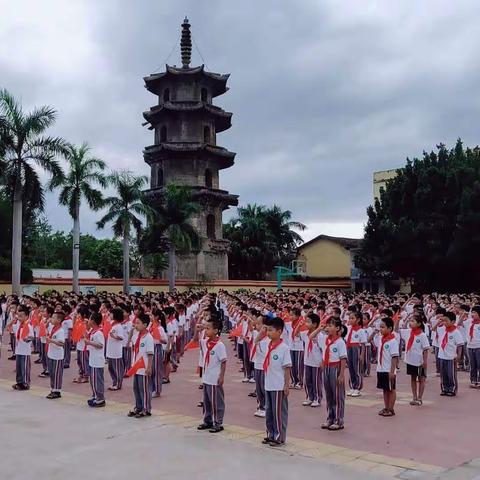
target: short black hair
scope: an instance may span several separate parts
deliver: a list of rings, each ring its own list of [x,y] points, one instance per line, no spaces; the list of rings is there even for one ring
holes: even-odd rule
[[[123,321],[124,316],[123,314],[123,310],[119,308],[113,308],[111,312],[112,316],[112,319],[117,322],[119,322]]]
[[[284,327],[284,320],[278,317],[273,317],[268,325],[274,328],[276,330],[283,331]]]
[[[449,319],[450,321],[455,322],[456,320],[456,316],[453,312],[447,311],[449,312],[445,312],[443,315]]]
[[[388,329],[393,330],[394,328],[394,323],[391,317],[386,317],[382,319],[382,321]]]
[[[320,318],[317,314],[313,313],[310,313],[308,316],[313,325],[318,326],[320,323]]]
[[[149,316],[143,312],[139,314],[137,318],[145,325],[148,325],[150,322]]]
[[[98,312],[93,312],[90,317],[91,320],[98,326],[101,324],[102,320],[102,315]]]

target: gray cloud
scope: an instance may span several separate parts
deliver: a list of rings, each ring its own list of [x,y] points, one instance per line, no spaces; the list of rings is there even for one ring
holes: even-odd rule
[[[140,151],[153,140],[151,132],[141,126],[143,111],[155,103],[155,97],[144,90],[142,76],[161,70],[178,37],[184,14],[191,19],[193,35],[210,71],[231,74],[229,93],[216,99],[218,105],[234,113],[232,129],[218,136],[218,143],[238,153],[235,166],[221,174],[223,188],[240,195],[240,203],[278,204],[293,211],[295,218],[305,222],[363,222],[372,193],[372,171],[403,165],[406,156],[415,156],[441,142],[452,144],[460,135],[469,146],[478,144],[476,121],[480,105],[476,93],[480,72],[476,49],[480,35],[476,26],[480,5],[477,1],[437,1],[346,2],[307,0],[300,2],[266,0],[237,2],[213,1],[82,1],[71,7],[60,1],[35,2],[26,0],[14,2],[1,1],[6,12],[0,31],[0,83],[21,97],[27,106],[49,103],[60,111],[55,132],[74,142],[90,141],[95,153],[108,161],[111,168],[129,168],[137,172],[148,173]],[[60,228],[69,228],[70,221],[49,195],[49,219]],[[85,210],[82,215],[83,231],[94,231],[95,216]],[[180,63],[178,45],[168,63]],[[194,51],[195,64],[203,63],[199,55]],[[34,11],[26,18],[21,11]]]

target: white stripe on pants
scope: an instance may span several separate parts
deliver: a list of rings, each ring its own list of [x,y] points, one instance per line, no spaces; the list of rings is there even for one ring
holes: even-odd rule
[[[279,391],[266,391],[266,430],[268,438],[282,443],[286,441],[288,418],[288,397],[285,395],[283,390]]]

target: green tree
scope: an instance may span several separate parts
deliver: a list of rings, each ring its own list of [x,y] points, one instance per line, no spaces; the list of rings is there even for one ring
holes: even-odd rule
[[[50,183],[50,188],[61,187],[59,198],[59,203],[68,207],[69,213],[73,220],[72,243],[73,291],[79,294],[80,241],[80,209],[83,198],[91,210],[99,210],[103,204],[103,199],[102,192],[93,186],[99,184],[102,188],[106,188],[106,178],[103,172],[106,166],[105,162],[90,155],[90,149],[87,143],[83,143],[80,147],[69,145],[66,147],[64,155],[68,163],[68,171],[65,178],[56,177]]]
[[[53,178],[63,178],[63,172],[55,157],[64,151],[64,140],[44,135],[47,129],[53,125],[57,113],[51,108],[46,106],[34,109],[31,113],[25,113],[17,100],[7,90],[0,90],[0,143],[1,159],[0,169],[3,173],[5,183],[12,193],[13,214],[12,231],[12,291],[17,294],[21,294],[22,236],[24,195],[42,208],[43,204],[43,188],[37,173],[33,167],[34,164],[49,172]]]
[[[460,139],[455,147],[449,151],[443,144],[438,146],[436,152],[424,153],[422,159],[407,160],[406,166],[398,170],[395,178],[387,182],[386,189],[381,191],[380,199],[367,209],[368,218],[363,245],[356,262],[365,272],[410,279],[419,291],[478,289],[478,273],[480,266],[480,162],[480,151],[478,147],[464,149]]]
[[[142,229],[142,218],[152,218],[155,212],[145,201],[145,197],[142,188],[147,182],[147,178],[143,176],[135,176],[130,172],[124,171],[112,174],[109,178],[109,183],[114,186],[116,196],[111,196],[106,198],[104,204],[109,210],[97,224],[98,229],[103,229],[107,223],[113,223],[113,231],[116,237],[121,237],[123,244],[123,292],[129,293],[129,283],[130,269],[129,265],[130,253],[130,245],[132,230],[135,230],[138,237]]]
[[[97,264],[96,269],[102,278],[122,278],[123,272],[122,256],[123,254],[123,247],[121,241],[110,239],[101,239],[96,242],[94,253]]]

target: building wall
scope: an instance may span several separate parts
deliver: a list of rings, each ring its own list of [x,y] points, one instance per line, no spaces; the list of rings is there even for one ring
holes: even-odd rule
[[[380,189],[383,188],[385,189],[387,180],[393,179],[397,174],[397,169],[392,169],[390,170],[378,171],[373,173],[373,197],[374,201],[380,198]]]
[[[300,249],[298,260],[306,260],[306,273],[308,277],[312,277],[319,278],[323,277],[327,278],[337,277],[350,278],[351,272],[351,261],[350,252],[337,243],[326,239],[320,239]]]

